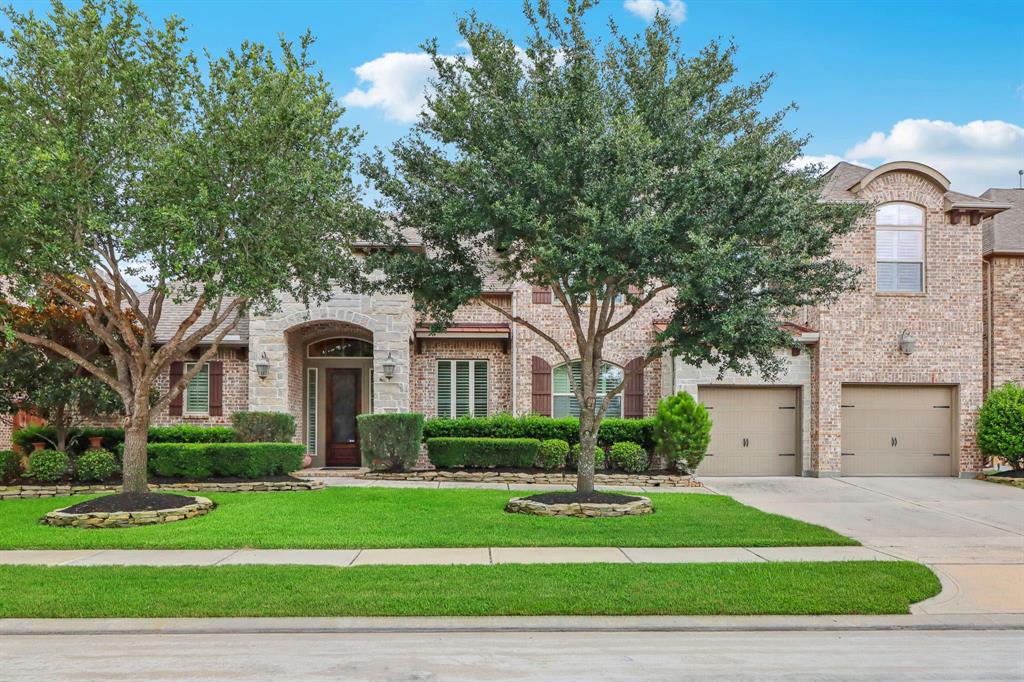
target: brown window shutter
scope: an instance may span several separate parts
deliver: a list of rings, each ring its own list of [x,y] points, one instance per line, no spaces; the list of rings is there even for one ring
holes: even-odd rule
[[[534,286],[532,293],[532,302],[535,304],[552,304],[552,293],[550,288],[546,287],[542,287]]]
[[[209,416],[223,416],[223,361],[212,361],[208,363],[209,389]]]
[[[552,413],[552,384],[551,365],[538,356],[532,356],[532,411],[537,414],[550,417]]]
[[[183,375],[183,361],[171,362],[169,376],[169,390],[173,388],[181,379]],[[183,410],[183,389],[171,401],[169,405],[169,416],[182,416]]]
[[[643,358],[639,357],[628,362],[625,366],[625,380],[623,414],[624,418],[643,418],[644,414],[643,406],[644,394]]]

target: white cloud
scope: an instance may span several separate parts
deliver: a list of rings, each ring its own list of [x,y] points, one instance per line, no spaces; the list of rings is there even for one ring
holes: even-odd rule
[[[960,125],[945,121],[924,119],[906,119],[896,123],[889,132],[874,132],[865,140],[855,145],[845,153],[847,158],[863,158],[881,163],[898,160],[916,161],[932,166],[950,178],[954,189],[970,193],[982,192],[989,187],[1013,187],[1016,183],[1018,169],[1024,168],[1024,127],[1000,120],[973,121]]]
[[[343,96],[342,101],[349,107],[368,108],[378,107],[383,110],[387,118],[404,123],[410,123],[415,121],[425,102],[425,92],[428,82],[434,71],[430,56],[423,52],[415,53],[391,52],[358,66],[354,70],[363,86],[355,88]]]
[[[625,0],[623,6],[629,12],[649,22],[654,20],[657,14],[662,14],[675,24],[679,24],[685,21],[687,8],[685,3],[681,0],[639,0]]]

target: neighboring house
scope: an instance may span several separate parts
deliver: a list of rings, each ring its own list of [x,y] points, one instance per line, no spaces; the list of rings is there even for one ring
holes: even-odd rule
[[[980,196],[984,199],[1013,205],[1010,209],[985,220],[983,224],[983,297],[985,332],[984,340],[985,362],[985,387],[986,391],[1012,381],[1024,384],[1024,189],[989,189]]]
[[[1004,256],[994,247],[983,262],[982,224],[1003,236],[1002,214],[1012,203],[995,189],[978,198],[951,191],[948,180],[934,169],[912,162],[895,162],[872,169],[841,163],[828,172],[823,201],[867,202],[874,207],[870,217],[836,244],[836,255],[862,269],[859,288],[830,307],[805,310],[785,327],[792,333],[793,347],[778,350],[785,369],[775,382],[686,365],[669,357],[636,371],[669,311],[670,293],[652,303],[606,342],[605,387],[627,378],[627,388],[609,409],[609,416],[650,417],[662,395],[685,389],[712,409],[712,443],[699,472],[706,475],[955,475],[981,470],[982,462],[973,434],[983,395],[986,339],[992,338],[991,357],[1006,375],[1020,374],[1020,276],[1010,290],[1011,267],[1021,268],[1024,258]],[[239,409],[285,411],[297,417],[296,440],[305,443],[317,466],[353,466],[361,464],[355,418],[358,413],[414,410],[432,416],[480,416],[501,413],[571,416],[578,408],[568,388],[570,368],[547,342],[521,326],[513,326],[492,305],[533,321],[570,349],[572,336],[560,307],[547,289],[487,279],[482,300],[459,309],[450,328],[432,335],[429,321],[417,319],[407,296],[361,296],[338,291],[329,301],[308,312],[299,301],[283,300],[280,313],[247,319],[226,339],[220,354],[156,423],[223,424]],[[996,331],[986,338],[983,328],[983,269],[1000,283]],[[171,306],[158,330],[168,337],[186,311]],[[187,369],[185,362],[173,365],[165,382]]]

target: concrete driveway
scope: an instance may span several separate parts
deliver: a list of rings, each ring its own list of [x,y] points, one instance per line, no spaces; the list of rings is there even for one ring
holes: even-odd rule
[[[829,527],[874,549],[931,566],[945,583],[940,595],[915,607],[921,613],[1024,613],[1024,490],[983,481],[946,478],[727,478],[703,478],[706,487],[763,510]]]

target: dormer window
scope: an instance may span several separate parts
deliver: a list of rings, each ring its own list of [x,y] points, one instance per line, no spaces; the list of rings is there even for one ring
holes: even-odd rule
[[[905,203],[890,203],[880,206],[876,211],[876,286],[879,293],[920,293],[924,291],[924,237],[925,217],[924,210],[916,205]]]

